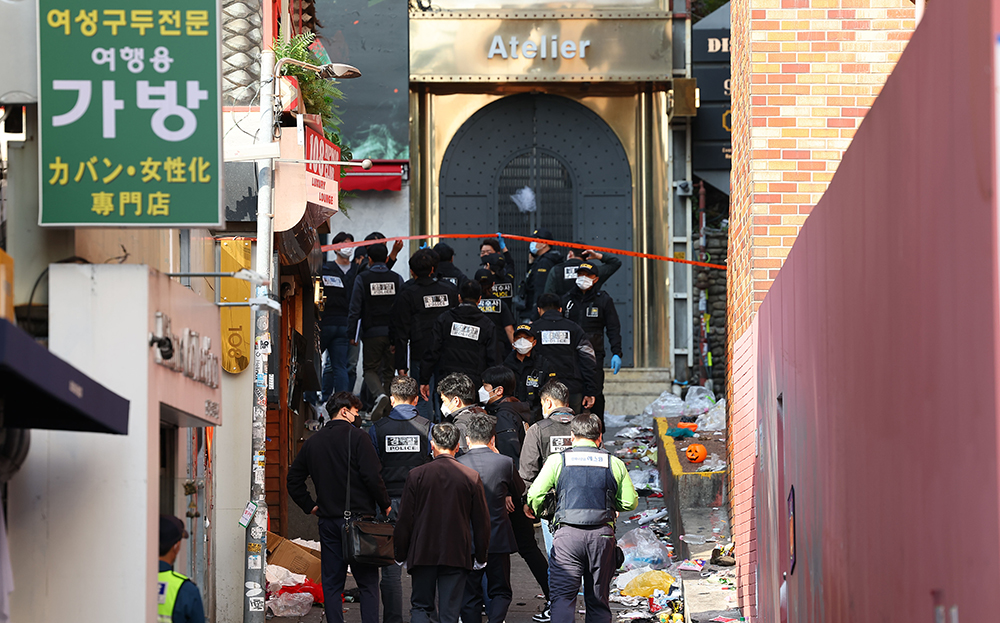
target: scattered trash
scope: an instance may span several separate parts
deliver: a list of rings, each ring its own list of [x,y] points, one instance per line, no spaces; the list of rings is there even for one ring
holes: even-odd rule
[[[706,563],[704,560],[696,559],[688,559],[683,561],[677,566],[677,570],[682,571],[692,571],[701,572]]]
[[[657,588],[667,593],[673,585],[677,579],[662,570],[655,570],[644,573],[633,579],[628,583],[622,593],[626,595],[648,597],[652,595]]]
[[[510,198],[515,204],[521,213],[533,212],[537,209],[535,197],[535,194],[532,188],[528,186],[524,186],[516,191]]]
[[[647,527],[639,527],[628,532],[620,539],[618,544],[625,554],[625,560],[622,567],[626,569],[633,569],[639,567],[649,567],[653,569],[661,569],[670,566],[671,549],[665,544]]]
[[[705,459],[703,465],[697,470],[700,472],[713,472],[724,471],[726,467],[726,462],[720,458],[717,454],[713,453],[708,459]]]
[[[633,620],[649,618],[649,612],[634,610],[635,611],[622,612],[617,615],[620,620]]]
[[[728,544],[714,549],[711,556],[710,562],[714,565],[727,567],[735,565],[735,559],[733,555],[734,543],[730,543]]]
[[[692,463],[700,463],[704,461],[706,457],[707,451],[704,445],[695,443],[685,448],[684,453],[688,460]]]
[[[665,391],[644,410],[642,416],[660,418],[669,418],[678,417],[684,414],[684,401],[669,390]]]
[[[623,590],[631,580],[653,569],[648,566],[643,566],[619,574],[615,580],[614,587],[619,591]],[[627,599],[627,596],[621,596]],[[641,600],[635,603],[641,603]],[[629,603],[624,601],[621,603]]]
[[[303,574],[296,574],[283,567],[272,564],[267,564],[265,572],[266,580],[269,591],[276,592],[282,587],[288,586],[292,586],[303,583],[308,578]]]
[[[605,428],[619,428],[627,425],[629,416],[625,415],[615,415],[605,414],[604,418]]]
[[[655,509],[650,509],[631,516],[626,521],[626,523],[630,523],[637,520],[640,526],[668,517],[669,511],[665,508],[657,508]]]
[[[690,545],[704,544],[710,542],[717,542],[718,538],[712,537],[707,538],[701,535],[689,534],[685,534],[680,536],[681,540]]]
[[[276,617],[289,617],[304,616],[308,615],[314,602],[313,596],[308,593],[284,593],[268,601],[266,605]]]
[[[693,386],[688,391],[683,404],[683,411],[682,415],[698,415],[709,412],[716,403],[715,397],[709,389],[701,386]],[[705,427],[699,423],[699,428],[704,429]]]
[[[659,473],[656,468],[650,468],[646,469],[633,469],[628,471],[634,486],[637,491],[643,491],[662,492],[660,481]]]
[[[700,415],[696,421],[699,430],[703,432],[711,432],[724,430],[726,426],[726,406],[725,399],[721,399],[716,403],[706,412]]]
[[[673,427],[666,430],[665,434],[676,439],[690,437],[696,436],[692,430],[685,428]]]
[[[720,616],[714,618],[709,620],[712,623],[738,623],[738,619],[731,618]]]
[[[629,439],[636,439],[643,436],[643,432],[641,428],[633,426],[620,430],[616,435],[616,437],[621,437]]]
[[[679,428],[689,429],[693,432],[697,432],[698,428],[697,423],[693,422],[681,422],[676,426]]]

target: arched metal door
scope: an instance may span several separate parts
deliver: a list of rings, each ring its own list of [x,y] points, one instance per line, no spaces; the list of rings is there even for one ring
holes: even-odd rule
[[[526,235],[540,227],[550,230],[559,240],[625,249],[632,248],[632,180],[627,156],[617,136],[597,114],[580,104],[564,97],[536,94],[522,94],[501,99],[481,109],[462,125],[449,145],[443,159],[440,180],[440,233],[462,233],[496,231]],[[603,286],[614,299],[621,320],[625,366],[632,363],[633,306],[632,301],[632,260],[623,257],[623,267]],[[455,240],[456,264],[470,276],[478,266],[478,240]],[[527,265],[528,243],[507,241],[516,261],[518,281],[524,278]],[[513,199],[526,186],[534,195],[534,211]]]

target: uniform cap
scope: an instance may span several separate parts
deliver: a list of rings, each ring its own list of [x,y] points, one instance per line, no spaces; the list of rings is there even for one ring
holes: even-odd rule
[[[536,337],[536,335],[530,324],[520,324],[515,328],[514,333],[515,337],[519,333],[523,333],[527,335],[532,337]]]
[[[584,273],[594,275],[596,276],[598,274],[596,269],[593,264],[585,262],[579,265],[577,269],[577,273]]]
[[[159,542],[161,550],[172,547],[183,538],[187,538],[189,536],[182,520],[172,515],[161,515],[159,522]]]
[[[486,281],[493,282],[495,278],[494,273],[488,269],[482,268],[478,269],[474,275],[474,280],[478,282],[482,282]]]
[[[555,237],[553,235],[549,230],[545,229],[537,229],[533,232],[532,237],[541,239],[549,241],[555,241]]]

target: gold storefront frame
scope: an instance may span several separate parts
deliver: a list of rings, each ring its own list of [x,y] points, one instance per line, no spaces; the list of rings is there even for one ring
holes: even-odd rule
[[[611,127],[627,154],[633,182],[633,250],[670,256],[672,200],[670,172],[668,168],[670,139],[666,92],[669,84],[658,83],[538,84],[507,84],[501,85],[412,83],[410,93],[411,160],[411,229],[413,233],[438,234],[440,214],[439,177],[445,151],[463,124],[480,109],[504,97],[520,93],[540,92],[569,98],[591,109]],[[653,260],[633,259],[633,340],[634,366],[640,368],[672,368],[669,340],[672,304],[669,298],[669,268]]]

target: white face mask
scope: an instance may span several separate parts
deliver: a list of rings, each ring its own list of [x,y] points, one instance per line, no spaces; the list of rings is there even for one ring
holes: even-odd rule
[[[528,340],[524,338],[520,338],[514,342],[513,346],[517,352],[523,355],[528,353],[532,348],[532,343]]]
[[[575,283],[579,289],[583,290],[587,290],[591,288],[594,284],[593,278],[585,276],[578,276]]]
[[[481,403],[485,404],[489,402],[490,398],[490,392],[481,386],[478,391],[478,396]]]
[[[344,249],[339,249],[334,252],[338,255],[343,258],[348,259],[352,256],[352,249],[348,248],[342,248]]]
[[[445,400],[442,400],[442,405],[441,410],[442,414],[446,416],[451,414],[454,411],[449,401]]]

